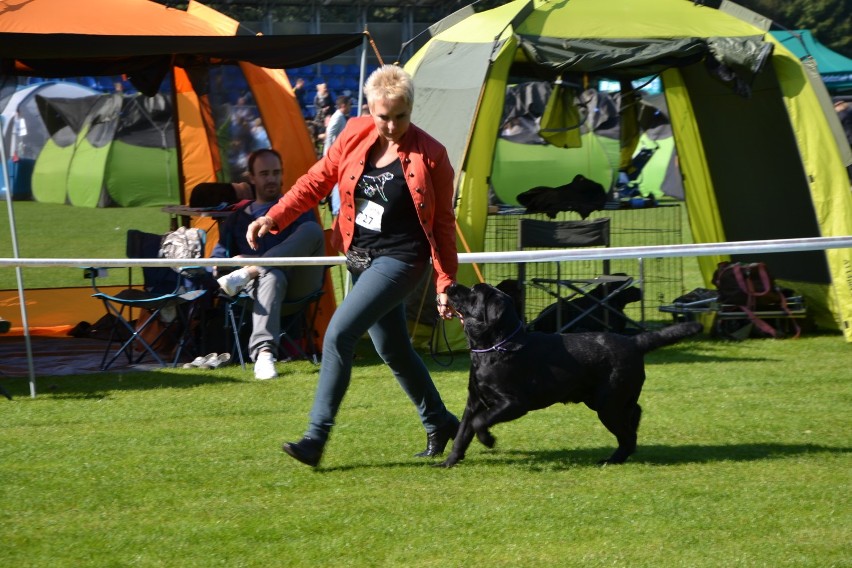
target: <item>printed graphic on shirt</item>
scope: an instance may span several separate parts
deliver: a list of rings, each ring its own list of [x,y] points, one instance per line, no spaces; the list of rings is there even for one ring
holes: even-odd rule
[[[367,197],[371,198],[378,193],[382,200],[387,202],[388,200],[384,192],[384,187],[386,183],[394,178],[393,172],[385,172],[377,176],[363,175],[358,183],[358,189],[362,190]]]
[[[384,208],[379,204],[369,200],[361,198],[356,198],[356,207],[357,211],[355,223],[360,226],[375,231],[381,231],[381,223],[384,212]]]

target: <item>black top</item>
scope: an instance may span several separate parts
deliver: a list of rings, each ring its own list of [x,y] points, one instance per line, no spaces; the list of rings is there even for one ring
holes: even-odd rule
[[[418,219],[414,203],[404,178],[401,162],[397,159],[389,165],[379,168],[369,163],[356,186],[355,199],[357,211],[353,243],[355,247],[372,250],[371,256],[390,256],[408,262],[427,259],[430,251],[428,241]]]

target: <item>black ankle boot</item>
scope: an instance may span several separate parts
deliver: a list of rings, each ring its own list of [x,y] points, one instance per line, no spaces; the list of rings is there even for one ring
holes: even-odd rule
[[[324,443],[320,442],[309,437],[305,436],[298,442],[288,442],[284,444],[282,448],[284,452],[300,462],[313,467],[317,466],[322,456]]]
[[[415,457],[429,457],[440,456],[444,451],[446,446],[450,439],[454,439],[459,427],[459,420],[454,416],[446,424],[434,432],[427,434],[427,446],[425,450],[415,455]]]

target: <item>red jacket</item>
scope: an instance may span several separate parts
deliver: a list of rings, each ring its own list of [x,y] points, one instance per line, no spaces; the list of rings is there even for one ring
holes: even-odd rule
[[[437,292],[443,292],[455,280],[458,265],[453,200],[453,183],[454,173],[445,148],[437,141],[412,123],[399,141],[399,156],[407,184],[414,202],[421,226],[431,246],[431,255],[437,278]],[[279,229],[285,228],[303,212],[315,207],[338,183],[341,201],[340,211],[334,225],[332,241],[337,250],[345,252],[352,243],[355,224],[355,208],[354,193],[356,184],[363,173],[368,153],[379,137],[372,117],[351,118],[326,155],[313,165],[267,213]]]

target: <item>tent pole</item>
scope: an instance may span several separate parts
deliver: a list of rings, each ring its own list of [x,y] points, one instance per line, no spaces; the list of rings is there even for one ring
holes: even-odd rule
[[[15,266],[21,312],[25,341],[28,365],[30,390],[31,397],[35,399],[36,393],[36,388],[33,357],[32,352],[31,337],[30,339],[26,304],[23,283],[22,268],[19,266]],[[2,164],[3,177],[3,181],[6,188],[6,198],[11,237],[13,252],[13,258],[17,259],[20,258],[16,235],[16,228],[14,220],[13,202],[13,189],[11,185],[6,164],[5,144],[0,141],[0,164]],[[2,122],[0,122],[0,131],[2,131]]]
[[[360,57],[360,61],[359,82],[357,103],[358,107],[356,112],[356,116],[361,116],[363,103],[363,92],[365,80],[366,68],[366,60],[369,37],[367,34],[367,28],[365,25],[365,33],[362,41],[362,45]]]

